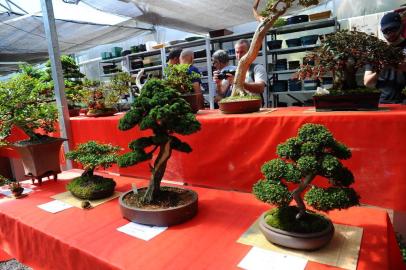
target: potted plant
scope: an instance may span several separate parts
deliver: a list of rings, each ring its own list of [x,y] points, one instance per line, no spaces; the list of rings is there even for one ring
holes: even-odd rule
[[[303,193],[305,193],[304,198],[307,204],[317,210],[326,211],[337,209],[344,209],[359,204],[359,196],[350,186],[355,180],[350,170],[343,165],[340,160],[351,158],[351,152],[345,145],[335,139],[329,130],[322,125],[314,124],[305,124],[299,130],[297,136],[289,139],[277,147],[277,153],[279,157],[265,163],[261,169],[265,179],[258,181],[253,188],[254,195],[261,201],[278,206],[272,210],[263,214],[260,219],[259,226],[261,231],[270,242],[291,248],[312,250],[320,248],[329,242],[334,233],[334,227],[328,218],[307,209],[303,201]],[[328,180],[329,187],[319,187],[312,183],[316,176],[321,176]],[[296,205],[289,205],[294,200]]]
[[[327,91],[316,92],[313,98],[317,111],[332,110],[378,109],[379,98],[380,94],[378,90],[360,87],[357,85],[356,76],[357,71],[362,68],[367,64],[371,65],[374,72],[378,72],[388,65],[396,65],[405,57],[400,49],[392,46],[372,35],[357,31],[342,30],[333,34],[327,35],[323,41],[321,47],[312,52],[307,55],[308,59],[314,60],[315,66],[306,65],[302,66],[297,75],[300,79],[311,78],[316,79],[320,78],[324,75],[331,73],[333,80],[333,87]]]
[[[106,90],[104,86],[101,85],[96,88],[91,88],[90,92],[87,93],[90,94],[90,99],[88,102],[88,110],[86,114],[86,116],[91,117],[96,117],[111,116],[117,113],[117,109],[113,107],[111,103],[107,101],[106,103],[106,99],[105,90]]]
[[[159,152],[154,160],[154,164],[150,166],[152,175],[148,187],[124,193],[119,200],[121,211],[124,217],[137,223],[161,226],[168,226],[183,222],[193,217],[197,211],[197,194],[193,191],[177,187],[161,187],[161,181],[164,175],[167,162],[171,155],[173,150],[189,153],[192,149],[188,144],[175,137],[175,134],[188,135],[200,131],[200,125],[187,102],[181,98],[178,91],[169,87],[163,80],[151,79],[143,86],[140,96],[136,98],[131,108],[120,121],[119,129],[125,131],[137,126],[142,130],[152,129],[153,136],[137,138],[128,145],[131,151],[119,157],[118,162],[119,167],[127,167],[145,161],[153,159],[153,154],[158,150]]]
[[[15,198],[17,198],[21,197],[24,190],[24,188],[20,185],[19,181],[15,180],[8,180],[7,183],[10,190]]]
[[[105,91],[106,97],[106,104],[110,104],[118,107],[116,108],[120,111],[129,110],[129,104],[125,102],[130,93],[131,83],[135,83],[135,79],[131,77],[130,73],[124,72],[120,72],[113,77],[110,83],[106,84],[104,88],[107,90]],[[123,99],[125,103],[120,103]]]
[[[89,141],[86,143],[78,145],[75,150],[71,151],[66,154],[66,158],[70,159],[81,164],[83,167],[84,171],[81,176],[75,178],[67,185],[67,189],[76,197],[87,200],[92,200],[110,197],[114,192],[116,184],[113,179],[101,177],[103,176],[94,175],[94,171],[97,167],[101,167],[105,169],[116,163],[120,147],[114,146],[110,144],[101,144],[94,141]]]
[[[37,78],[31,76],[23,70],[9,80],[4,82],[0,82],[0,140],[9,144],[18,151],[22,160],[26,176],[32,177],[33,183],[36,178],[41,185],[42,177],[53,175],[55,180],[60,171],[59,153],[62,142],[67,139],[49,137],[47,134],[55,131],[55,126],[58,116],[53,94],[48,84],[42,82]],[[26,140],[15,142],[8,140],[13,128],[18,128],[24,132],[29,138]]]
[[[200,109],[199,99],[200,101],[200,93],[195,93],[193,90],[193,80],[200,78],[200,74],[195,72],[189,73],[189,64],[177,64],[175,65],[171,65],[167,66],[164,70],[165,78],[165,84],[170,87],[177,90],[181,93],[181,97],[185,99],[190,105],[194,114]]]
[[[244,84],[247,72],[248,72],[251,65],[255,60],[262,45],[263,41],[269,30],[277,21],[279,17],[286,13],[292,6],[297,5],[305,7],[318,4],[319,0],[268,0],[266,6],[262,12],[258,13],[258,7],[261,0],[254,0],[253,11],[255,17],[259,24],[254,33],[250,47],[247,53],[239,60],[234,79],[234,84],[232,90],[231,97],[222,99],[219,103],[219,106],[222,112],[227,113],[233,113],[235,109],[235,113],[248,112],[254,112],[259,110],[261,106],[261,97],[254,96],[249,98],[246,98],[251,94],[244,89]]]

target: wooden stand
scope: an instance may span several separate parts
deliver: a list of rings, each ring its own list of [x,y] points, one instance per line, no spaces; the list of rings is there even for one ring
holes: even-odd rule
[[[38,184],[41,185],[42,183],[42,178],[47,177],[48,177],[49,180],[52,174],[54,181],[57,181],[57,176],[58,172],[52,171],[48,171],[43,174],[38,176],[35,176],[31,174],[25,175],[27,177],[31,178],[33,185],[35,182],[35,180],[38,180]]]

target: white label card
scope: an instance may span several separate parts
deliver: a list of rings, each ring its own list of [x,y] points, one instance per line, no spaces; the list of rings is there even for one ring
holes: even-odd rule
[[[288,270],[304,270],[307,263],[306,259],[280,253],[256,247],[253,247],[248,253],[241,261],[237,266],[241,268],[247,270]]]
[[[45,211],[52,213],[56,213],[72,207],[74,207],[71,205],[58,200],[54,200],[50,202],[44,204],[38,205],[38,207]]]
[[[121,227],[117,228],[118,231],[125,233],[129,235],[143,240],[148,241],[161,233],[167,229],[169,227],[160,227],[144,225],[139,224],[131,222]]]

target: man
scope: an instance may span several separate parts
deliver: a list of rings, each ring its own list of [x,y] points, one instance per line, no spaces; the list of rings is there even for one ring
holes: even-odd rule
[[[213,65],[215,69],[213,72],[213,79],[216,85],[216,90],[217,94],[215,98],[215,102],[219,102],[222,98],[227,97],[231,94],[230,88],[230,84],[227,79],[227,77],[223,78],[220,76],[222,76],[224,72],[231,71],[235,71],[236,67],[231,65],[229,65],[229,57],[227,52],[223,50],[218,50],[212,55],[212,59]]]
[[[197,67],[193,66],[194,60],[194,53],[192,50],[188,49],[183,49],[180,55],[180,64],[189,64],[189,71],[190,75],[193,72],[197,73],[201,75],[200,71]],[[200,108],[204,108],[204,100],[202,91],[201,86],[201,78],[197,78],[192,80],[193,88],[194,92],[198,94],[199,94],[198,100],[199,106]]]
[[[387,67],[379,73],[373,72],[370,65],[367,65],[365,69],[364,80],[365,86],[373,88],[375,87],[381,91],[380,103],[401,103],[403,99],[402,91],[406,86],[406,63],[402,62],[395,67]],[[397,12],[391,12],[384,15],[381,20],[381,30],[388,43],[394,46],[402,48],[405,50],[406,42],[402,35],[403,29],[401,17]]]
[[[261,96],[264,91],[267,84],[267,76],[266,71],[263,65],[259,64],[251,64],[249,71],[247,72],[245,81],[244,85],[244,89],[251,93],[252,95],[256,95]],[[235,49],[236,58],[238,61],[248,52],[250,45],[249,41],[245,39],[242,39],[237,41],[234,47]],[[232,84],[234,80],[234,76],[229,76],[228,79],[231,84]]]
[[[168,65],[175,65],[180,63],[180,58],[179,60],[182,50],[181,48],[176,48],[172,50],[171,50],[168,55]]]

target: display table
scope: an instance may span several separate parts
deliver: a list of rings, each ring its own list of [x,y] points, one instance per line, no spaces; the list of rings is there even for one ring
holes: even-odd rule
[[[175,269],[236,269],[239,262],[252,247],[235,242],[237,240],[268,206],[256,200],[252,194],[192,187],[199,195],[199,211],[196,217],[186,223],[171,227],[148,242],[131,237],[118,231],[117,228],[127,223],[121,216],[117,199],[110,201],[91,210],[72,208],[53,214],[41,210],[37,205],[51,201],[50,196],[65,191],[66,181],[46,181],[39,189],[25,198],[17,200],[6,200],[0,197],[0,247],[20,261],[38,270],[43,269],[85,270],[92,269],[129,269]],[[374,209],[357,207],[344,211],[331,211],[330,216],[335,223],[364,227],[357,270],[386,269],[403,269],[400,253],[395,240],[394,233],[386,212]],[[135,182],[140,186],[146,183],[145,181],[116,176],[119,191],[130,190],[130,183]],[[306,269],[338,269],[330,266],[309,262]]]
[[[360,194],[363,203],[406,212],[406,201],[404,197],[406,186],[404,182],[406,178],[406,145],[403,141],[406,133],[406,106],[401,105],[383,106],[380,111],[342,112],[315,112],[313,108],[292,107],[288,108],[278,108],[275,112],[269,109],[258,113],[235,115],[224,115],[217,110],[201,111],[196,115],[202,126],[202,131],[182,138],[194,148],[191,154],[185,154],[174,151],[173,156],[168,163],[165,179],[189,183],[190,184],[230,190],[238,190],[250,192],[253,184],[261,177],[260,168],[264,162],[276,157],[276,146],[288,138],[296,135],[299,127],[306,123],[314,123],[323,124],[333,132],[334,136],[352,149],[353,157],[343,163],[353,171],[356,181],[355,188]],[[118,130],[118,122],[122,115],[112,117],[96,118],[76,117],[71,119],[73,144],[94,140],[116,144],[128,150],[127,146],[130,141],[141,136],[151,135],[147,132],[140,132],[137,128],[124,132]],[[125,175],[148,178],[150,174],[148,164],[145,162],[130,168],[121,168],[113,167],[111,171]]]

